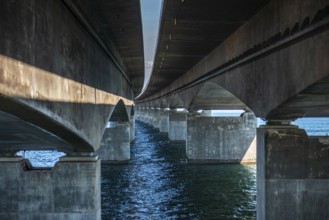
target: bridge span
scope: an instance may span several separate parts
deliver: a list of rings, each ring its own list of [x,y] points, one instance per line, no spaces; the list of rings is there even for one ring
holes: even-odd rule
[[[309,137],[304,130],[290,124],[293,120],[303,117],[329,117],[329,75],[329,0],[235,0],[229,1],[207,0],[163,0],[158,40],[152,73],[147,86],[143,88],[144,76],[144,62],[140,5],[138,0],[121,1],[115,0],[77,1],[71,0],[3,1],[0,11],[0,219],[100,219],[100,160],[112,163],[128,163],[130,158],[130,143],[134,138],[134,118],[152,125],[167,134],[171,141],[185,141],[188,163],[257,163],[257,219],[328,219],[329,189],[329,140],[325,137]],[[26,159],[15,154],[21,150],[38,150],[55,149],[67,154],[50,170],[33,168]],[[210,110],[244,110],[240,117],[213,117]],[[266,120],[266,125],[257,128],[256,117]]]
[[[20,1],[3,1],[0,8],[0,132],[0,219],[100,219],[101,214],[100,199],[100,161],[95,153],[99,148],[108,120],[127,120],[128,126],[134,128],[130,121],[134,97],[141,92],[144,80],[144,61],[140,4],[139,0],[121,1],[106,1],[36,0]],[[50,170],[36,170],[22,157],[16,156],[16,152],[22,150],[44,150],[52,148],[67,154]]]
[[[215,1],[167,1],[163,3],[160,31],[154,66],[148,86],[142,95],[136,99],[137,118],[159,128],[160,132],[168,132],[169,139],[186,141],[186,155],[190,163],[204,163],[257,162],[257,219],[328,219],[329,213],[321,204],[329,204],[328,141],[327,137],[309,137],[304,130],[290,123],[296,119],[304,117],[328,117],[329,32],[329,8],[327,0],[321,1],[276,0],[272,1],[230,1],[230,3]],[[246,112],[238,118],[229,117],[219,118],[209,115],[209,110],[224,110],[240,109]],[[266,120],[266,125],[256,129],[256,116]],[[180,108],[186,111],[176,111]]]

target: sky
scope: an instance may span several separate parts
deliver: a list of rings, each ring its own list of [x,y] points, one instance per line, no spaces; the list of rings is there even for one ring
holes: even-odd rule
[[[152,68],[156,47],[158,36],[158,30],[160,21],[160,17],[162,2],[162,0],[141,0],[142,21],[143,25],[144,50],[145,66],[145,74],[144,87],[145,87],[150,75]]]

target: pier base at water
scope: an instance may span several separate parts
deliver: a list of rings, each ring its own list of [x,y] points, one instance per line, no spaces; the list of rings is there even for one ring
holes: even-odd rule
[[[74,220],[78,219],[85,220],[101,220],[100,175],[100,163],[97,157],[83,156],[77,157],[62,157],[51,170],[29,170],[27,165],[23,157],[0,157],[0,219],[16,220],[17,219],[63,219]]]
[[[308,137],[304,130],[292,125],[270,126],[266,125],[258,129],[257,136],[257,219],[270,220],[310,219],[314,220],[329,219],[329,211],[328,207],[329,201],[329,141],[328,137]]]
[[[187,114],[186,112],[182,112],[170,111],[169,116],[169,131],[168,136],[169,140],[174,141],[186,141],[186,132],[187,124],[186,120],[187,118]]]
[[[129,122],[130,126],[130,142],[133,142],[135,138],[135,119],[133,115],[132,115]]]
[[[170,110],[163,109],[160,111],[159,124],[159,129],[161,133],[167,133],[168,135],[169,129],[169,112]]]
[[[97,154],[103,163],[128,163],[130,159],[130,126],[129,122],[111,122],[111,126],[105,130],[102,138],[100,147]]]
[[[253,113],[245,113],[239,117],[204,117],[198,114],[189,114],[187,121],[187,138],[186,149],[187,157],[190,163],[256,163],[256,131],[257,123],[256,118]]]
[[[152,109],[151,112],[151,124],[154,128],[159,129],[160,125],[160,110],[156,109]]]

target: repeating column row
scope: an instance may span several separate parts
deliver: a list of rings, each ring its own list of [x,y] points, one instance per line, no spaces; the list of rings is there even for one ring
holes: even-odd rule
[[[137,112],[137,119],[159,129],[159,131],[167,133],[170,141],[184,141],[186,144],[186,155],[190,163],[256,163],[256,134],[257,120],[253,113],[249,112],[244,114],[239,117],[212,117],[209,111],[205,111],[201,114],[196,112],[181,111],[166,109],[143,109]]]

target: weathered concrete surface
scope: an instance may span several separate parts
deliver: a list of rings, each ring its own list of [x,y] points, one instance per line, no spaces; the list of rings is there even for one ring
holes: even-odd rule
[[[160,117],[159,113],[160,115],[160,113],[158,109],[151,109],[150,114],[151,120],[151,124],[154,128],[159,129]]]
[[[320,220],[329,218],[329,210],[327,207],[329,203],[329,156],[328,152],[329,146],[329,142],[328,138],[318,137],[308,137],[305,131],[295,126],[263,126],[257,130],[257,219],[268,220],[275,220],[280,219],[284,220],[297,219],[306,220],[311,219]]]
[[[248,112],[239,117],[206,117],[196,114],[189,114],[187,120],[187,136],[186,151],[187,157],[190,163],[256,163],[256,132],[257,122],[255,114]]]
[[[136,110],[136,120],[137,120],[145,122],[145,109],[141,107],[138,107]]]
[[[151,109],[148,108],[144,110],[142,114],[142,121],[147,124],[150,125],[151,125]]]
[[[130,142],[133,142],[135,138],[135,116],[133,115],[131,115],[129,123],[130,125]]]
[[[0,219],[7,220],[32,219],[53,219],[84,220],[101,220],[100,187],[100,163],[97,157],[64,157],[58,162],[57,162],[52,170],[27,170],[26,165],[22,157],[9,157],[6,158],[0,157]]]
[[[168,133],[169,131],[169,118],[170,110],[162,109],[161,108],[159,115],[160,115],[159,118],[159,129],[161,133]]]
[[[77,19],[62,1],[47,0],[43,1],[32,0],[30,1],[4,1],[0,8],[0,27],[2,35],[0,42],[0,111],[8,112],[51,133],[63,139],[72,145],[70,151],[79,151],[86,152],[95,151],[99,147],[102,133],[112,111],[118,100],[122,99],[126,105],[131,105],[134,93],[132,88],[113,61],[104,51],[100,45]],[[87,6],[79,2],[81,8]],[[0,150],[7,147],[2,145]],[[29,142],[28,138],[24,141]]]
[[[172,80],[170,84],[157,93],[153,93],[160,87],[150,86],[149,97],[143,97],[142,101],[152,100],[153,102],[164,97],[180,96],[186,109],[190,109],[192,104],[203,109],[211,109],[215,107],[220,107],[220,102],[212,102],[211,95],[212,90],[202,89],[208,81],[229,91],[254,112],[256,116],[266,118],[269,113],[278,106],[302,91],[309,86],[327,76],[329,72],[328,51],[329,38],[327,5],[329,0],[307,0],[303,1],[295,0],[275,0],[271,1],[240,28],[208,54],[202,60],[179,77]],[[312,22],[317,16],[318,11],[327,16],[320,22]],[[219,73],[197,85],[198,80],[215,72]],[[326,25],[314,32],[310,31],[322,22]],[[310,95],[321,95],[321,91]],[[163,74],[171,74],[168,72],[161,70]],[[323,100],[329,96],[327,91]],[[301,27],[306,18],[306,25]],[[307,31],[312,34],[302,35]],[[161,51],[160,59],[165,51]],[[157,78],[156,72],[153,78]],[[307,16],[310,22],[307,23]],[[173,29],[175,24],[172,22]],[[329,115],[328,110],[325,114]],[[157,83],[155,79],[154,86]],[[284,35],[287,30],[288,34]]]
[[[172,141],[186,141],[187,123],[187,114],[186,112],[182,112],[170,111],[169,116],[169,129],[168,138]]]
[[[153,70],[149,86],[145,92],[144,96],[149,96],[154,94],[171,83],[173,79],[176,79],[192,67],[242,25],[270,0],[250,0],[247,2],[243,0],[227,1],[218,1],[214,0],[205,2],[198,0],[176,1],[164,0],[163,5],[160,24],[157,48],[153,66]],[[234,48],[229,48],[228,51]]]
[[[14,154],[21,149],[30,150],[36,150],[43,149],[54,150],[55,146],[58,151],[66,152],[72,149],[71,144],[62,139],[58,137],[53,135],[49,135],[49,132],[46,131],[15,116],[4,112],[0,111],[0,148],[3,147],[7,150],[1,149],[0,153],[7,153]],[[11,147],[8,149],[9,145]],[[27,141],[25,140],[30,139]]]
[[[128,163],[130,159],[130,126],[129,122],[110,122],[111,126],[106,129],[103,135],[100,148],[97,152],[97,154],[101,160],[105,163]]]

